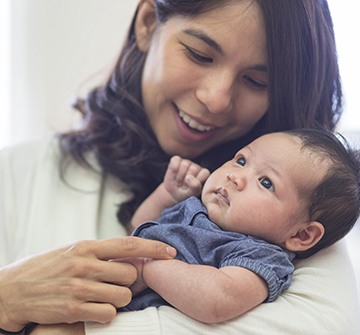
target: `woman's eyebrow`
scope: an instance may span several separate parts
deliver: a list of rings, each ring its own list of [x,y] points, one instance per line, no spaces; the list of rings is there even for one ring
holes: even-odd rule
[[[205,33],[200,30],[188,28],[183,31],[184,33],[199,39],[201,40],[217,51],[219,53],[223,55],[224,53],[220,45],[214,40]]]
[[[260,64],[256,64],[252,66],[251,65],[250,69],[261,72],[267,72],[268,70],[267,66],[265,65]]]
[[[224,52],[221,46],[213,39],[201,30],[190,28],[183,30],[183,34],[184,33],[191,36],[201,40],[207,44],[212,48],[218,52],[219,54],[224,55]],[[251,65],[251,69],[257,71],[263,72],[267,72],[268,70],[267,66],[262,64],[256,64],[252,66]]]

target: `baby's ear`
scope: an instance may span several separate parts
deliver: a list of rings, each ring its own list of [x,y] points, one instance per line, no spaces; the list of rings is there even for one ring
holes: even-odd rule
[[[156,16],[155,7],[153,0],[142,0],[139,4],[138,13],[136,18],[135,27],[135,32],[137,43],[139,50],[145,53],[148,51],[150,44],[152,35],[156,27],[157,20]]]
[[[323,236],[325,231],[324,226],[320,222],[314,221],[306,223],[292,236],[288,238],[285,242],[285,248],[291,251],[297,252],[304,251],[309,249],[318,243]]]

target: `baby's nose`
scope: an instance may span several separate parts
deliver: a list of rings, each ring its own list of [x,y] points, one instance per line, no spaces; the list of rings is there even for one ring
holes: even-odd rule
[[[246,180],[245,176],[241,174],[229,173],[227,176],[227,180],[231,182],[236,188],[239,191],[243,190],[246,185]]]

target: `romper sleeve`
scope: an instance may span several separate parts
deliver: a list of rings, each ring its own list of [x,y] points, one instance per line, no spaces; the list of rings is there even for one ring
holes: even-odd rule
[[[272,302],[285,290],[290,286],[292,274],[294,270],[294,266],[292,262],[295,256],[295,254],[282,248],[279,246],[260,239],[249,236],[247,238],[241,241],[241,247],[238,247],[239,243],[233,242],[234,248],[232,252],[228,253],[220,265],[220,267],[229,266],[238,266],[250,270],[262,278],[268,286],[268,296],[265,302]]]
[[[233,320],[217,325],[208,325],[194,320],[184,315],[172,307],[163,306],[158,309],[152,307],[142,311],[121,313],[110,323],[106,325],[91,323],[86,323],[86,335],[105,335],[124,334],[149,335],[171,334],[175,335],[186,334],[208,334],[285,335],[355,335],[360,334],[359,303],[356,287],[355,278],[347,252],[345,242],[342,241],[331,247],[321,251],[308,259],[299,261],[295,264],[296,268],[293,277],[293,283],[277,300],[269,304],[263,304],[242,316]]]

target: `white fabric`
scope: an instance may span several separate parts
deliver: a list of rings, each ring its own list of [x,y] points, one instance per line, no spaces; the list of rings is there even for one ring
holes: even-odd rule
[[[118,204],[128,198],[124,192],[120,192],[121,184],[109,178],[104,182],[100,174],[88,171],[73,164],[66,176],[69,186],[61,180],[58,168],[58,155],[57,142],[53,140],[26,144],[3,150],[0,155],[0,266],[10,263],[25,256],[47,250],[82,239],[92,239],[126,235],[125,230],[117,223],[115,214]],[[151,308],[137,312],[120,313],[108,326],[91,323],[86,323],[86,334],[112,335],[117,334],[142,334],[146,335],[175,334],[195,334],[298,335],[360,335],[359,302],[357,296],[355,280],[344,243],[340,243],[321,252],[307,260],[297,262],[292,286],[273,303],[263,304],[239,318],[220,325],[206,325],[192,320],[171,307]]]

